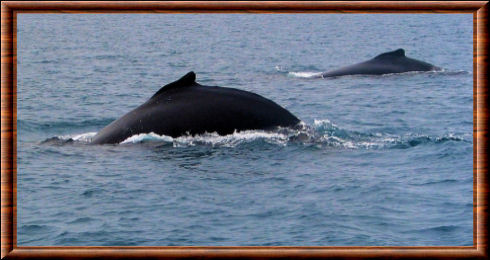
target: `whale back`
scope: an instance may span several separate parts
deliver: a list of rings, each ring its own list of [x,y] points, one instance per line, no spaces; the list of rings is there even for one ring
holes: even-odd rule
[[[397,50],[390,52],[383,53],[379,55],[374,58],[376,60],[389,59],[393,59],[406,57],[405,54],[405,50],[403,49],[397,49]]]
[[[258,129],[267,130],[282,127],[295,126],[300,120],[288,111],[272,101],[254,93],[238,89],[214,86],[204,86],[195,82],[195,72],[190,72],[178,80],[166,85],[159,90],[147,101],[105,127],[93,137],[92,144],[119,143],[136,134],[147,133],[154,133],[174,137],[216,132],[221,135],[231,134],[237,131]]]
[[[369,60],[359,63],[322,73],[322,77],[333,77],[347,75],[380,75],[394,73],[400,73],[412,71],[422,71],[439,70],[440,68],[429,63],[410,58],[405,56],[405,50],[400,48],[394,51],[383,53]]]
[[[164,86],[154,94],[151,98],[153,98],[161,94],[170,90],[179,89],[192,86],[199,85],[195,82],[196,78],[196,74],[192,71],[175,81]]]

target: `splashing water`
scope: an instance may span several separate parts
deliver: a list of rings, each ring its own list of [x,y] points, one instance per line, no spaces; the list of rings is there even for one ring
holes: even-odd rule
[[[381,149],[386,148],[399,149],[403,149],[427,143],[439,143],[449,141],[462,141],[471,143],[470,136],[462,136],[451,133],[441,136],[432,136],[420,134],[408,134],[400,136],[383,133],[366,133],[344,129],[338,126],[327,119],[315,120],[311,126],[303,122],[292,128],[280,128],[274,131],[255,130],[251,130],[236,132],[232,134],[222,136],[215,132],[192,136],[186,135],[174,138],[170,136],[163,135],[159,135],[153,132],[133,135],[120,143],[122,145],[149,143],[165,143],[172,144],[173,147],[201,146],[224,147],[235,147],[242,144],[257,142],[264,142],[281,146],[292,145],[313,145],[319,147],[334,147],[346,149]],[[81,134],[60,136],[47,139],[40,143],[61,145],[74,143],[89,144],[97,132],[90,132]]]

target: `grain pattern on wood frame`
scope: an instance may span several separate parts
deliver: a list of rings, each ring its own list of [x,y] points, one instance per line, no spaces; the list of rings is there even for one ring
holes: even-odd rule
[[[1,257],[18,258],[66,258],[77,259],[90,257],[117,258],[154,258],[211,257],[253,257],[257,258],[298,257],[312,258],[327,257],[391,257],[410,258],[414,257],[463,258],[473,257],[488,258],[487,232],[488,188],[487,170],[488,128],[488,113],[487,109],[488,87],[487,67],[488,57],[488,1],[456,2],[279,2],[117,2],[104,2],[1,2],[1,38],[1,162]],[[474,223],[474,246],[462,247],[274,247],[18,247],[16,239],[16,145],[17,141],[16,92],[16,14],[25,12],[38,13],[165,13],[231,13],[400,13],[473,13],[474,21],[474,63],[473,117],[474,133],[473,137]]]

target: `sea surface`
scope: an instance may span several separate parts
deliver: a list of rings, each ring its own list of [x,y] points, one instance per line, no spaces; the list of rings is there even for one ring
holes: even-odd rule
[[[17,239],[20,246],[53,245],[188,246],[473,246],[472,186],[473,121],[472,14],[28,14],[22,13],[18,15],[17,120]],[[236,88],[257,93],[278,103],[302,120],[304,128],[273,131],[248,131],[222,136],[212,133],[174,138],[149,134],[134,136],[117,145],[88,145],[96,132],[144,102],[163,86],[190,72],[194,71],[200,84]],[[370,59],[378,54],[404,47],[407,56],[443,67],[442,71],[404,73],[379,76],[349,76],[325,79],[316,77],[321,72]]]

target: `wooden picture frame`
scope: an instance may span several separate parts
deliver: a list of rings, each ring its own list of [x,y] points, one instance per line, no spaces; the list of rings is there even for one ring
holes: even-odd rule
[[[17,2],[6,1],[1,3],[1,258],[13,259],[22,258],[68,258],[72,259],[91,258],[184,258],[191,257],[228,258],[232,257],[251,258],[275,258],[290,257],[313,258],[339,257],[354,258],[366,257],[405,258],[489,258],[487,233],[488,201],[487,155],[488,143],[488,113],[487,109],[488,85],[487,65],[488,59],[488,1],[426,2],[297,2],[289,1],[257,2],[230,1],[222,2],[113,2],[107,1],[93,2]],[[16,84],[17,78],[16,39],[17,35],[16,20],[18,13],[195,13],[193,12],[213,13],[388,13],[473,13],[473,72],[473,212],[473,246],[448,247],[444,246],[416,247],[365,247],[359,246],[337,247],[294,247],[214,247],[204,246],[136,247],[111,246],[107,247],[17,246],[16,226],[17,222],[17,181],[16,177],[17,161],[17,101]]]

